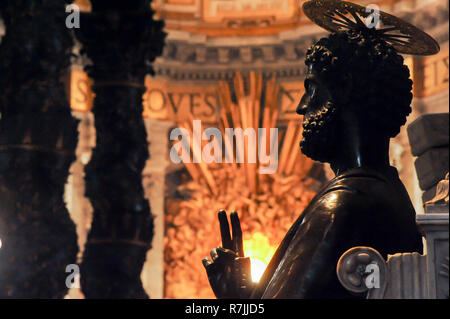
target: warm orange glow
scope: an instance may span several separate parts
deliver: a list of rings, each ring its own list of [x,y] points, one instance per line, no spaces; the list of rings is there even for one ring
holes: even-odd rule
[[[245,256],[250,257],[251,261],[251,266],[252,282],[258,282],[263,274],[272,257],[277,247],[270,245],[268,238],[264,234],[257,232],[247,238],[248,239],[244,238],[244,248]]]

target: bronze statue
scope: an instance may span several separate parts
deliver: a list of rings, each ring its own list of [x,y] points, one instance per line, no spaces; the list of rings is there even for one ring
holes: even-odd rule
[[[379,251],[384,258],[397,252],[422,252],[421,236],[416,227],[414,208],[395,168],[389,165],[389,140],[398,134],[411,110],[412,88],[409,71],[399,52],[411,54],[433,54],[440,50],[438,44],[427,35],[409,24],[383,12],[378,13],[384,28],[369,28],[363,20],[368,16],[364,7],[337,0],[314,0],[303,4],[306,15],[319,25],[333,32],[329,36],[320,40],[308,50],[306,58],[307,74],[304,82],[305,91],[296,112],[303,116],[303,138],[300,145],[303,153],[313,159],[329,163],[336,175],[316,196],[290,229],[274,255],[259,283],[255,285],[250,282],[249,259],[245,258],[242,246],[242,234],[237,213],[231,213],[232,237],[229,229],[226,212],[219,212],[222,240],[222,245],[211,252],[212,261],[207,258],[203,260],[213,291],[218,298],[341,298],[362,297],[350,295],[341,285],[336,275],[336,267],[339,257],[346,251],[355,246],[369,246]]]

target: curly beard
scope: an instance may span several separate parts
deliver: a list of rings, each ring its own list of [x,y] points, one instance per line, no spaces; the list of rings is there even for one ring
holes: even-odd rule
[[[301,151],[307,156],[314,160],[322,162],[329,162],[335,155],[337,131],[337,118],[336,105],[329,100],[325,105],[321,106],[320,109],[312,114],[305,114],[303,122],[303,138],[300,143]]]

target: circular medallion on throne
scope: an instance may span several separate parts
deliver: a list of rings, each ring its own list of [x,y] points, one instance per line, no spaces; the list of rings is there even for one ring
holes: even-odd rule
[[[379,10],[377,6],[371,5],[366,7],[348,2],[337,0],[312,0],[303,4],[304,13],[313,21],[318,25],[331,32],[338,32],[346,30],[361,30],[372,34],[383,39],[390,44],[400,53],[415,55],[432,55],[438,53],[440,49],[438,43],[429,35],[414,26],[399,18]]]
[[[340,282],[347,290],[356,294],[363,294],[376,287],[376,296],[383,296],[386,285],[387,277],[387,267],[383,257],[374,248],[360,246],[349,249],[341,256],[337,264],[337,276]]]

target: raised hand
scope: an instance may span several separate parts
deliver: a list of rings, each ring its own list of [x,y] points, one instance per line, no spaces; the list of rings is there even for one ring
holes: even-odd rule
[[[238,215],[235,211],[230,214],[230,218],[232,229],[232,237],[231,235],[226,211],[222,210],[218,214],[222,242],[222,246],[214,249],[210,253],[212,260],[207,257],[203,259],[203,264],[206,270],[210,284],[217,298],[248,298],[253,288],[253,283],[251,282],[250,259],[244,257],[242,232]]]

